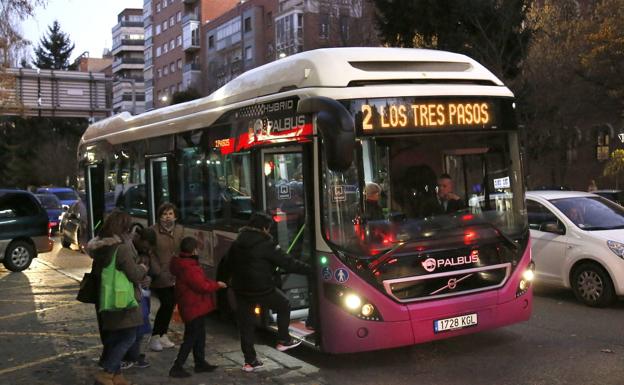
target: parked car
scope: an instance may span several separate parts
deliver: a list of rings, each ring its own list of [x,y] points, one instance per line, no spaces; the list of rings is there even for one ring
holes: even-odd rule
[[[50,238],[48,215],[34,195],[28,191],[0,189],[0,259],[6,268],[16,272],[21,271],[29,267],[32,261],[39,253],[52,251],[53,242]]]
[[[60,227],[61,229],[60,235],[61,239],[61,245],[66,248],[69,248],[73,244],[77,245],[82,252],[87,241],[87,218],[86,207],[82,201],[79,200],[72,204],[63,216]]]
[[[619,204],[619,205],[624,206],[624,191],[616,189],[606,189],[602,190],[598,190],[591,192],[593,193],[601,196]]]
[[[536,282],[564,287],[571,288],[578,299],[587,305],[599,307],[609,305],[619,296],[624,295],[624,207],[595,194],[575,191],[529,191],[526,195],[529,226],[531,231],[532,253],[536,268]]]
[[[61,202],[63,209],[67,210],[72,204],[79,200],[79,195],[74,189],[65,187],[43,187],[37,189],[36,192],[38,194],[50,193],[57,196]]]
[[[543,191],[547,190],[560,191],[569,191],[572,189],[567,186],[559,185],[543,185],[535,187],[534,186],[533,190]]]
[[[48,214],[49,226],[53,234],[59,230],[60,217],[64,212],[60,201],[56,195],[52,194],[34,194]]]

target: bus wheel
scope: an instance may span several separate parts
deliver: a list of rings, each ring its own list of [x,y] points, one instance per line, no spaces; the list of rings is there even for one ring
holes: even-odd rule
[[[8,270],[15,272],[23,271],[29,267],[35,255],[34,248],[28,243],[24,241],[17,241],[12,243],[11,243],[5,252],[5,257],[3,263]]]
[[[609,275],[602,267],[592,263],[584,263],[574,269],[572,277],[572,287],[576,297],[580,301],[591,307],[605,307],[612,303],[615,299],[615,294],[613,284]]]

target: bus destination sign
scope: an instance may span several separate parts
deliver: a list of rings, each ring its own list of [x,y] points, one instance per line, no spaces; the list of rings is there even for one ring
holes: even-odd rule
[[[415,131],[413,130],[438,130],[455,128],[460,129],[479,129],[496,128],[497,123],[495,107],[491,100],[433,100],[383,99],[363,102],[353,108],[356,116],[356,124],[363,134],[372,134]]]

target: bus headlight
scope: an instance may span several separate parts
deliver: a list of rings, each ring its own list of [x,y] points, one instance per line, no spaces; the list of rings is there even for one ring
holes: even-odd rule
[[[364,304],[361,308],[361,314],[366,317],[370,317],[374,312],[375,310],[374,305],[366,303],[368,304]]]
[[[534,269],[535,271],[535,265],[532,260],[527,267],[527,268],[522,274],[516,294],[516,298],[526,293],[535,277]]]
[[[354,316],[363,320],[372,321],[382,321],[381,315],[375,305],[374,305],[367,299],[358,294],[350,288],[340,285],[324,283],[323,286],[324,295],[328,300],[337,305],[345,311]]]
[[[361,307],[361,303],[362,303],[361,299],[358,295],[351,293],[352,294],[347,294],[345,297],[345,306],[351,310],[357,310]]]

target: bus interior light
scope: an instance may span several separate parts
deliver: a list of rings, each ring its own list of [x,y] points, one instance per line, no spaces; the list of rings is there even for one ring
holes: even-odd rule
[[[254,309],[254,314],[258,316],[261,314],[261,307],[257,305],[256,305]]]

